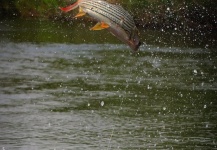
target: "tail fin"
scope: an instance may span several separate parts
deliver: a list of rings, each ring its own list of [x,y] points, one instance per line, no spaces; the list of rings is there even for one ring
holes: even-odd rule
[[[73,4],[66,7],[59,7],[62,11],[67,12],[68,12],[78,7],[78,2],[79,0]]]

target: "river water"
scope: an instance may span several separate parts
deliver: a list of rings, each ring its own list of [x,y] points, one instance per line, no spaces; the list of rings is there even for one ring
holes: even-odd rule
[[[0,22],[0,129],[0,149],[5,150],[60,150],[64,149],[77,150],[86,150],[143,149],[217,149],[217,61],[216,48],[208,48],[208,44],[196,46],[178,43],[178,45],[167,43],[163,45],[149,42],[141,46],[139,54],[132,54],[128,47],[118,41],[105,31],[93,32],[88,30],[89,26],[82,24],[43,21],[31,20],[8,20]],[[168,39],[164,36],[157,34],[148,34],[153,39]],[[145,35],[141,35],[146,39]]]

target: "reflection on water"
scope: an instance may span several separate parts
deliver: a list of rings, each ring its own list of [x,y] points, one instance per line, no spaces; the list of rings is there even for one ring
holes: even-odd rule
[[[217,127],[217,106],[216,97],[217,93],[216,72],[216,52],[210,49],[194,48],[161,47],[145,45],[141,47],[139,54],[131,54],[127,46],[119,44],[96,44],[97,41],[83,44],[55,43],[45,44],[27,42],[16,40],[10,37],[10,41],[5,40],[10,35],[4,30],[4,40],[0,44],[0,115],[0,143],[2,149],[20,149],[24,150],[35,149],[88,149],[92,150],[103,149],[217,149]]]

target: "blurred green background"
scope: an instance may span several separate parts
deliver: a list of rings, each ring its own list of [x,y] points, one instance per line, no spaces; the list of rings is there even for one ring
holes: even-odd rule
[[[187,27],[203,29],[210,30],[215,30],[217,27],[217,4],[215,0],[152,0],[106,0],[112,3],[119,3],[133,15],[138,26],[153,28],[183,29]],[[57,20],[62,19],[71,19],[72,13],[62,13],[59,9],[60,6],[66,6],[70,4],[75,2],[75,0],[31,0],[33,1],[25,0],[1,0],[0,11],[0,18],[9,18],[14,17],[29,18],[53,19]]]

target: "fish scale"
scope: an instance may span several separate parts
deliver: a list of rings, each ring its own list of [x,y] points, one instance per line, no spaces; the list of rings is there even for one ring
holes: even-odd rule
[[[121,24],[120,22],[122,22],[120,20],[122,19],[118,19],[114,17],[108,15],[108,13],[103,12],[105,11],[100,10],[96,10],[92,9],[93,11],[102,15],[105,17],[107,17],[107,18],[112,20],[114,23],[118,24],[124,28],[127,32],[131,32],[130,28],[131,30],[131,28],[125,24]]]
[[[113,10],[116,11],[117,16],[119,12],[120,13],[122,13],[120,14],[125,15],[131,19],[132,22],[133,19],[129,14],[128,12],[124,10],[121,6],[117,5],[109,4],[104,1],[100,0],[90,0],[92,1],[88,0],[90,1],[83,1],[86,3],[92,3],[96,5],[99,5],[100,7],[105,6],[107,7],[104,7],[105,9],[108,8]]]
[[[129,14],[129,13],[124,10],[121,6],[110,4],[105,3],[104,1],[99,1],[101,2],[97,1],[98,2],[92,1],[88,1],[90,4],[91,2],[94,3],[96,6],[97,4],[99,8],[103,8],[107,10],[108,12],[108,13],[112,14],[111,11],[111,10],[115,12],[115,16],[116,15],[120,17],[126,16],[125,19],[128,19],[128,23],[132,24],[130,25],[135,25],[133,19]],[[102,7],[103,6],[105,7]]]
[[[112,10],[116,9],[115,5],[110,4],[110,5],[107,4],[102,2],[101,0],[99,4],[99,1],[96,2],[92,1],[84,1],[82,2],[81,3],[81,6],[86,7],[84,6],[87,5],[89,5],[91,7],[90,9],[95,12],[100,14],[107,18],[112,20],[115,23],[123,27],[127,32],[131,33],[131,28],[132,30],[135,26],[131,17],[129,19],[129,14],[126,16],[126,13],[125,15],[126,17],[123,17],[123,15],[119,15],[118,13],[122,13],[122,14],[124,13],[123,8],[119,6],[118,8],[122,8],[122,11],[121,11],[114,13],[111,12],[111,8]],[[123,22],[120,21],[124,20],[123,21]],[[85,4],[85,5],[82,5],[83,4]]]
[[[118,15],[119,18],[118,19],[120,20],[122,16],[120,14],[119,16],[117,12],[116,14],[110,12],[112,11],[110,10],[106,7],[102,7],[101,5],[97,5],[93,3],[87,2],[82,2],[87,5],[92,6],[91,10],[94,10],[94,8],[98,8],[96,9],[96,13],[99,9],[102,13],[103,12],[106,10],[107,14],[106,17],[108,17],[112,16],[117,17]],[[127,19],[126,16],[125,18]],[[114,21],[117,22],[119,21]],[[117,16],[114,16],[115,15]]]

